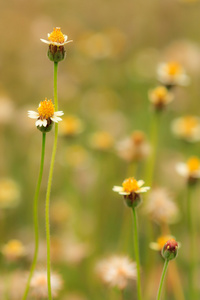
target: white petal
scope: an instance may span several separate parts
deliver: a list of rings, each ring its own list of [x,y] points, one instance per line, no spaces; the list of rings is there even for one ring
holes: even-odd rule
[[[46,127],[47,125],[47,120],[46,119],[42,120],[40,119],[36,121],[35,125],[41,127],[42,126]]]
[[[157,251],[161,250],[160,247],[160,245],[158,243],[152,242],[149,244],[149,247],[153,250]]]
[[[57,117],[64,115],[64,112],[62,111],[56,111],[58,112],[54,112],[53,118],[54,116]]]
[[[62,119],[58,117],[54,116],[55,117],[50,117],[50,118],[53,122],[58,123],[58,121],[62,121]]]
[[[187,165],[184,163],[179,163],[176,165],[176,169],[177,173],[178,173],[183,176],[186,177],[190,176],[189,175],[189,171]]]
[[[138,190],[134,192],[136,193],[142,193],[146,192],[151,188],[149,187],[143,187]]]
[[[47,44],[50,44],[50,42],[46,40],[42,39],[40,39],[41,41]]]
[[[33,119],[37,119],[39,117],[39,113],[34,111],[28,111],[28,117]]]
[[[123,192],[124,188],[123,190],[123,187],[119,186],[114,186],[112,190],[116,192]]]
[[[144,183],[144,181],[142,180],[138,180],[140,181],[137,181],[138,186],[141,187]]]
[[[131,193],[132,192],[127,192],[123,191],[118,193],[121,195],[130,195]]]

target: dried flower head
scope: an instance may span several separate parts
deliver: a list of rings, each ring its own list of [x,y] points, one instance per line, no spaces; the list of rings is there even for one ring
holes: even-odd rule
[[[25,256],[26,254],[26,250],[22,243],[18,240],[10,240],[9,242],[2,247],[2,251],[1,251],[4,256],[5,256],[8,261],[16,261]]]
[[[135,207],[139,205],[141,201],[140,195],[138,194],[146,192],[151,188],[149,187],[142,187],[142,186],[144,183],[144,181],[142,180],[137,181],[134,177],[130,177],[130,178],[125,179],[122,184],[122,186],[115,186],[113,187],[113,191],[117,192],[121,195],[123,195],[126,201],[126,204],[130,207]]]
[[[148,157],[148,156],[150,152],[150,146],[148,142],[146,141],[146,137],[142,131],[137,130],[132,133],[130,137],[125,138],[124,140],[118,142],[116,146],[116,148],[118,156],[128,162],[136,161],[140,161]]]
[[[147,214],[149,214],[152,220],[158,223],[166,223],[168,224],[176,222],[179,216],[179,213],[177,205],[173,202],[167,190],[163,188],[156,188],[151,191],[151,192],[146,203],[145,210]]]
[[[173,259],[177,256],[178,252],[178,245],[177,241],[173,238],[172,238],[168,240],[163,247],[162,251],[162,255],[164,259],[168,260],[172,260]]]
[[[150,248],[156,251],[160,251],[164,248],[163,247],[168,240],[174,237],[170,236],[171,235],[161,235],[163,236],[159,236],[156,241],[157,242],[151,242],[149,246],[150,246]]]
[[[9,178],[3,178],[1,179],[0,180],[0,208],[8,208],[15,207],[19,202],[20,196],[20,192],[19,187],[15,181]]]
[[[150,101],[153,105],[156,110],[162,110],[167,105],[174,99],[174,95],[165,87],[163,86],[159,86],[154,89],[149,91],[149,99]]]
[[[161,63],[158,67],[157,71],[158,77],[158,79],[160,82],[168,87],[179,85],[183,86],[188,84],[189,82],[189,78],[186,74],[184,68],[177,62],[170,62],[166,63]]]
[[[48,298],[48,293],[47,276],[47,272],[45,271],[36,271],[33,276],[31,280],[31,284],[30,285],[32,293],[33,296],[39,299],[44,298]],[[52,295],[53,297],[57,297],[59,291],[61,290],[62,286],[62,281],[61,276],[55,273],[52,273],[51,276],[51,289]]]
[[[103,282],[113,287],[117,287],[121,290],[125,289],[128,284],[129,280],[134,280],[137,278],[136,265],[135,263],[131,261],[128,257],[124,256],[110,256],[112,257],[103,260],[98,263],[96,269],[97,273]]]
[[[48,101],[46,97],[45,100],[40,102],[38,109],[38,112],[32,111],[28,111],[28,114],[29,118],[36,119],[37,119],[36,123],[35,124],[39,130],[40,129],[42,131],[50,131],[52,127],[53,122],[57,122],[63,120],[59,117],[65,114],[61,111],[59,111],[55,112],[54,107],[54,106],[51,99],[49,100]]]
[[[200,140],[200,118],[195,116],[191,116],[187,115],[189,116],[182,117],[175,119],[172,123],[172,131],[177,137],[187,141],[188,142],[195,142]]]
[[[198,178],[199,180],[200,176],[200,161],[198,157],[194,156],[192,157],[190,157],[186,163],[179,163],[176,165],[176,169],[179,174],[187,179],[189,183],[195,183]]]

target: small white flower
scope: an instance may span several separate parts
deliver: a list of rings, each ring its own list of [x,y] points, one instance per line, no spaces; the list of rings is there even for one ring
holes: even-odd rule
[[[188,116],[178,118],[173,121],[171,126],[172,130],[172,131],[176,136],[189,142],[195,142],[200,140],[200,118],[195,116],[188,115]]]
[[[71,40],[68,41],[68,36],[63,34],[61,31],[60,27],[55,27],[57,28],[54,28],[53,32],[49,33],[48,34],[48,40],[43,39],[39,39],[43,42],[49,45],[59,46],[63,46],[68,43],[73,41]]]
[[[125,256],[113,256],[111,257],[103,260],[98,263],[96,269],[98,274],[103,282],[109,285],[114,287],[115,286],[122,290],[128,285],[128,281],[131,280],[135,280],[137,277],[136,265],[135,262],[131,262],[129,258]]]
[[[175,62],[170,62],[168,63],[162,63],[159,65],[157,70],[158,80],[165,85],[179,85],[184,86],[189,84],[189,78],[186,74],[184,69],[183,68],[179,63]]]
[[[146,192],[151,188],[149,187],[142,187],[142,186],[144,183],[143,179],[138,181],[132,177],[123,181],[122,186],[115,186],[113,187],[113,191],[117,192],[121,195],[130,195],[131,193],[135,193],[137,194]]]
[[[185,163],[179,163],[176,165],[176,169],[178,173],[182,176],[186,178],[200,178],[200,160],[196,157],[192,157]]]
[[[36,126],[43,127],[41,126],[46,127],[52,123],[50,122],[56,122],[61,121],[63,120],[59,117],[63,115],[64,115],[63,111],[59,111],[55,112],[54,110],[54,106],[51,100],[49,100],[45,99],[45,100],[40,102],[38,109],[38,112],[32,111],[28,111],[28,117],[33,119],[37,119],[37,121],[35,123]]]
[[[166,87],[162,86],[159,86],[154,89],[149,91],[149,99],[152,104],[156,107],[158,108],[162,108],[169,104],[174,98],[174,96]]]

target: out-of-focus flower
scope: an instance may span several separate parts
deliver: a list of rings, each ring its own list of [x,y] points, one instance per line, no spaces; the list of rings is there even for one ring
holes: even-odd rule
[[[187,76],[185,71],[183,67],[177,62],[170,62],[166,63],[161,63],[158,67],[157,71],[158,77],[158,79],[160,82],[168,87],[176,85],[187,85],[189,82],[189,77]]]
[[[116,146],[116,148],[118,156],[128,162],[137,161],[139,161],[144,159],[149,156],[150,150],[150,146],[148,142],[146,140],[145,134],[141,131],[137,130],[132,133],[130,137],[126,138],[123,140],[118,142]]]
[[[149,91],[149,99],[150,101],[153,105],[156,110],[162,110],[167,105],[174,99],[174,95],[165,87],[163,86],[159,86],[154,89]]]
[[[38,109],[38,112],[32,111],[28,111],[28,114],[29,118],[37,119],[37,120],[35,124],[39,129],[42,129],[42,127],[45,131],[49,131],[52,127],[53,122],[57,122],[63,120],[59,117],[65,114],[61,111],[54,112],[54,106],[50,98],[48,101],[46,97],[45,100],[40,102]]]
[[[64,117],[61,124],[60,123],[59,131],[60,135],[65,136],[75,136],[83,131],[84,127],[82,121],[78,118],[77,117],[72,115],[67,115],[69,116]]]
[[[45,271],[35,271],[35,272],[31,280],[30,287],[31,287],[31,291],[33,296],[39,299],[44,298],[48,298],[48,294],[47,277],[47,272]],[[51,289],[52,295],[53,297],[57,297],[58,294],[62,287],[63,282],[62,281],[61,276],[56,273],[51,273]]]
[[[151,187],[142,187],[142,186],[144,183],[144,181],[142,180],[137,181],[134,177],[130,177],[132,178],[125,179],[122,184],[122,186],[115,186],[113,187],[113,191],[117,192],[121,195],[123,195],[126,203],[128,207],[136,207],[141,203],[141,199],[140,194],[141,193],[147,192],[150,188]]]
[[[179,138],[183,139],[189,142],[195,142],[200,140],[200,118],[195,116],[191,116],[189,115],[187,116],[178,118],[173,121],[172,124],[171,129],[172,127],[172,132]]]
[[[168,240],[163,247],[162,251],[162,255],[164,259],[168,260],[172,260],[173,259],[177,256],[178,252],[178,245],[177,241],[173,238],[172,238]]]
[[[154,188],[156,189],[152,190],[148,197],[145,208],[146,213],[150,216],[153,221],[160,223],[166,223],[168,224],[176,222],[179,216],[179,212],[177,207],[175,203],[172,200],[168,192],[163,188]]]
[[[60,27],[55,27],[57,28],[54,28],[53,32],[49,33],[48,34],[48,40],[43,39],[39,39],[43,42],[49,45],[50,45],[59,46],[57,47],[63,46],[68,43],[73,41],[71,40],[68,41],[68,36],[63,34]]]
[[[110,150],[113,147],[114,143],[114,139],[112,135],[108,132],[104,131],[100,131],[91,135],[89,140],[91,147],[97,150],[104,151]]]
[[[117,287],[121,290],[125,289],[127,287],[129,280],[135,280],[137,277],[136,266],[135,262],[130,261],[129,257],[123,256],[110,256],[112,257],[103,260],[98,263],[96,269],[97,273],[103,282],[113,287]]]
[[[12,272],[9,277],[9,283],[8,298],[11,300],[21,300],[23,296],[27,281],[28,277],[28,273],[23,271],[14,271],[16,272]]]
[[[2,251],[1,251],[4,256],[5,256],[8,261],[16,261],[25,256],[26,254],[26,250],[22,243],[18,240],[10,240],[9,242],[2,247]]]
[[[12,101],[8,98],[6,97],[2,97],[1,95],[0,100],[0,124],[5,124],[9,123],[12,119],[14,114],[14,105]]]
[[[65,153],[65,157],[67,164],[71,166],[71,167],[80,168],[84,166],[89,160],[89,154],[87,150],[83,147],[80,145],[76,144],[67,147]]]
[[[54,225],[64,225],[68,219],[71,213],[71,208],[67,202],[64,199],[62,200],[59,199],[55,201],[54,200],[51,206],[50,211],[51,220]]]
[[[196,182],[196,179],[200,178],[200,162],[199,158],[194,156],[195,157],[190,157],[186,163],[181,162],[176,165],[176,169],[179,174],[184,177],[188,179],[188,181],[192,183],[192,182]]]
[[[0,180],[0,208],[8,208],[15,207],[19,202],[20,194],[19,187],[16,182],[11,179],[7,178],[3,178],[1,179]]]
[[[163,247],[168,240],[172,238],[172,236],[168,235],[163,235],[159,237],[158,237],[156,241],[157,242],[151,242],[149,246],[150,246],[150,248],[157,251],[161,251],[163,248]]]

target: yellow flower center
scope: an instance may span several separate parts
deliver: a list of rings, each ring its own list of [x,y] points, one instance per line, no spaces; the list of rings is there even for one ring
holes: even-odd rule
[[[200,169],[200,160],[196,157],[192,157],[187,161],[187,165],[190,172],[196,171]]]
[[[48,38],[51,42],[53,42],[60,43],[60,44],[64,43],[65,39],[63,33],[62,33],[60,28],[59,27],[55,27],[57,28],[54,28],[53,33],[52,31]]]
[[[136,180],[132,177],[130,178],[129,178],[123,181],[122,185],[125,192],[129,193],[130,191],[130,193],[138,190],[139,188],[137,180]]]
[[[159,245],[159,249],[161,250],[165,244],[171,237],[172,236],[167,235],[165,236],[160,236],[157,240],[157,244]]]
[[[198,120],[195,118],[191,116],[188,116],[184,118],[183,121],[183,130],[184,130],[186,134],[191,134],[193,130],[197,127],[198,123]]]
[[[46,119],[46,120],[48,119],[54,115],[54,106],[51,100],[47,100],[47,98],[45,98],[45,100],[40,102],[40,104],[38,108],[39,115],[41,120]]]
[[[157,87],[154,91],[156,98],[160,99],[158,100],[162,99],[163,101],[164,97],[165,99],[168,92],[166,88],[161,86],[159,87]]]
[[[182,68],[180,64],[176,62],[170,62],[167,66],[168,74],[173,76],[174,75],[180,74],[182,70]]]
[[[145,138],[144,133],[140,131],[134,131],[131,136],[132,139],[134,144],[136,145],[140,145],[144,142]]]

